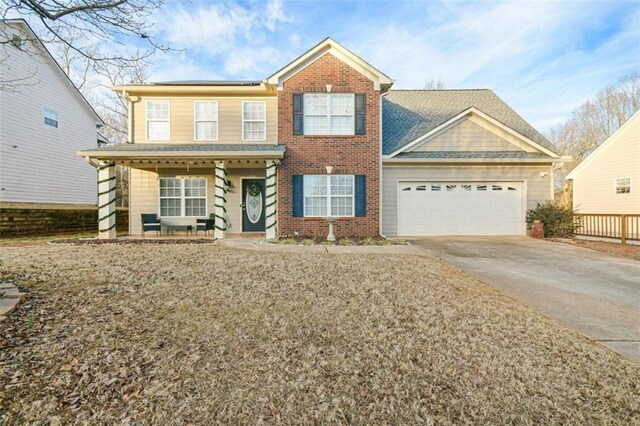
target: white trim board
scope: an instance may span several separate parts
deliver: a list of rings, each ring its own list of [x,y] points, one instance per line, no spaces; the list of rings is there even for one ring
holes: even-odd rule
[[[327,37],[309,50],[298,57],[266,79],[267,84],[277,85],[278,90],[282,90],[284,82],[302,70],[327,54],[331,54],[342,61],[346,63],[360,73],[373,81],[375,90],[387,89],[395,82],[391,78],[358,56],[341,45],[331,38]]]
[[[636,121],[640,119],[640,110],[636,112],[629,118],[612,134],[589,155],[565,177],[565,180],[570,180],[574,179],[581,169],[594,160],[602,152],[617,139],[617,136],[631,126],[631,123]]]

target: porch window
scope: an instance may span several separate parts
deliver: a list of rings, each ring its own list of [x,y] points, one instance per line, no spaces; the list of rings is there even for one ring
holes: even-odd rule
[[[242,139],[247,141],[252,140],[266,140],[266,102],[262,101],[245,101],[242,103],[243,113],[243,120]]]
[[[207,197],[207,182],[206,178],[160,178],[159,183],[160,217],[205,217],[207,213],[206,209]]]
[[[194,103],[195,133],[195,140],[218,140],[218,101],[197,101]]]
[[[354,94],[336,94],[308,93],[304,95],[304,135],[354,135]]]
[[[618,194],[627,194],[631,192],[631,178],[616,178],[615,181],[615,193]]]
[[[146,101],[146,120],[147,140],[170,140],[170,101],[166,100],[167,101]]]
[[[311,217],[319,217],[332,216],[337,217],[354,215],[354,175],[304,175],[304,216]]]

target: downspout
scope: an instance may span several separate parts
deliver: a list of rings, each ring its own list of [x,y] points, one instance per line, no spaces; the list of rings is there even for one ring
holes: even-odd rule
[[[127,127],[127,143],[133,143],[133,103],[131,98],[129,97],[127,92],[124,89],[122,92],[122,96],[126,99],[127,103],[127,116],[128,120]]]
[[[386,236],[382,233],[383,227],[383,202],[382,198],[383,174],[382,158],[383,150],[382,141],[383,143],[383,125],[382,121],[383,95],[381,92],[379,99],[379,181],[378,181],[379,199],[378,212],[379,216],[379,233],[381,237],[386,239]]]
[[[85,161],[91,166],[97,169],[98,168],[98,164],[94,163],[91,158],[92,157],[86,156],[85,157]]]

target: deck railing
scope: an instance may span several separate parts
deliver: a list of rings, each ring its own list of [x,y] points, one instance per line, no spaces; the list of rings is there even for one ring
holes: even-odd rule
[[[640,214],[581,214],[574,214],[576,225],[576,235],[583,236],[620,239],[622,244],[626,244],[627,240],[640,240]]]

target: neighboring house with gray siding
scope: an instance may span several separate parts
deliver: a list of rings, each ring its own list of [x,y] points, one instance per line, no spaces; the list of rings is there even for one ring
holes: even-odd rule
[[[0,90],[0,207],[2,211],[2,230],[6,232],[14,217],[17,210],[38,209],[89,209],[95,211],[97,188],[95,178],[96,172],[87,166],[83,159],[75,155],[76,150],[97,144],[97,126],[102,125],[102,121],[23,20],[0,20],[1,29],[0,36],[11,42],[2,44],[0,52],[0,80],[3,84]]]
[[[640,214],[640,110],[631,117],[615,132],[574,169],[566,178],[573,181],[573,206],[579,213],[590,214]]]

